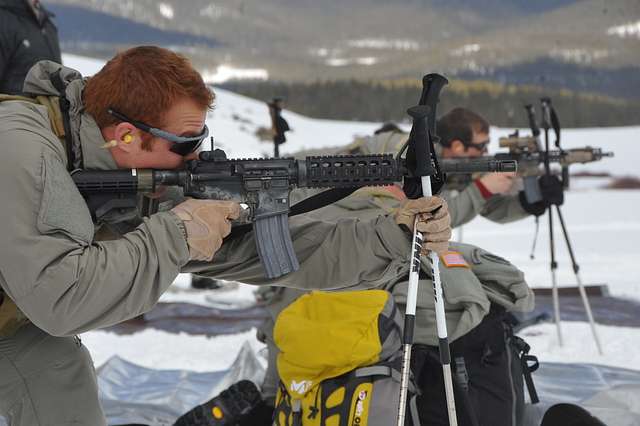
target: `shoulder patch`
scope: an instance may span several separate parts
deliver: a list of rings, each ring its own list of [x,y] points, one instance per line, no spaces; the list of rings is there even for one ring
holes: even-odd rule
[[[461,267],[470,268],[469,264],[467,263],[465,259],[460,252],[453,251],[449,251],[444,254],[441,257],[442,262],[448,267]]]
[[[480,256],[481,250],[478,248],[474,248],[472,251],[471,256],[471,260],[473,264],[478,265],[482,263],[482,259],[481,261]]]

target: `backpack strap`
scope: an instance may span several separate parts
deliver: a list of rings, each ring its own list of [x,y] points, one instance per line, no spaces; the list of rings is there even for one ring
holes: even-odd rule
[[[0,338],[8,338],[14,335],[21,327],[29,322],[29,321],[16,305],[10,297],[0,290]]]
[[[54,97],[39,95],[35,97],[35,98],[39,104],[44,106],[47,108],[51,126],[52,131],[64,142],[65,136],[65,131],[64,120],[62,112],[60,108],[58,97]]]
[[[299,399],[292,399],[291,401],[292,413],[292,426],[302,426],[302,415],[301,400]]]
[[[539,362],[536,356],[529,354],[530,349],[530,345],[526,343],[523,339],[516,335],[512,335],[511,340],[518,352],[524,378],[531,401],[532,405],[539,402],[539,398],[531,374],[539,368]]]
[[[56,123],[54,124],[54,131],[57,131],[55,129],[62,130],[61,134],[57,132],[56,133],[63,143],[65,147],[65,151],[67,155],[67,170],[72,171],[76,168],[75,165],[76,160],[72,145],[73,143],[71,134],[69,113],[70,103],[66,97],[66,88],[62,79],[61,72],[62,68],[60,68],[51,75],[51,82],[56,90],[60,93],[58,100],[58,109],[59,113],[53,113],[56,117]],[[51,110],[55,110],[55,101],[52,100]],[[55,119],[49,117],[52,121]],[[83,168],[81,164],[79,168]],[[60,127],[60,120],[62,125]]]
[[[411,397],[410,401],[409,406],[411,417],[412,426],[420,426],[421,424],[418,407],[417,406],[417,400],[418,394],[416,394]]]
[[[65,133],[62,114],[59,106],[58,97],[54,96],[48,96],[40,95],[32,97],[17,95],[0,94],[0,102],[7,101],[22,101],[45,106],[47,109],[50,121],[52,131],[60,138],[63,140],[65,136]]]
[[[33,98],[25,96],[17,95],[4,94],[0,94],[0,102],[7,101],[21,101],[33,103],[39,103],[38,101]]]
[[[280,380],[278,386],[279,387],[278,392],[276,398],[276,402],[273,415],[274,426],[289,426],[292,414],[291,406],[292,404],[292,399],[283,383]]]
[[[46,107],[48,113],[51,129],[64,145],[68,163],[68,171],[74,170],[74,156],[72,146],[69,116],[69,112],[70,104],[64,95],[64,84],[60,76],[60,69],[52,75],[51,80],[55,88],[60,91],[61,96],[52,96],[38,95],[34,97],[16,95],[0,94],[0,102],[7,101],[18,101],[32,103]]]

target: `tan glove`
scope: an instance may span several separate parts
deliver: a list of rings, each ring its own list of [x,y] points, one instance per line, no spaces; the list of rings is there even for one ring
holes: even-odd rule
[[[448,242],[451,236],[450,218],[447,203],[441,198],[433,196],[431,197],[423,197],[413,200],[408,200],[396,211],[395,218],[397,224],[405,226],[412,233],[416,214],[419,218],[417,225],[417,230],[423,233],[424,241],[422,251],[424,255],[428,251],[434,251],[440,255],[444,253],[448,250]]]
[[[182,220],[185,226],[190,255],[190,260],[210,261],[222,244],[223,238],[229,234],[231,230],[230,220],[237,219],[240,213],[240,204],[231,201],[203,200],[189,199],[170,210]]]

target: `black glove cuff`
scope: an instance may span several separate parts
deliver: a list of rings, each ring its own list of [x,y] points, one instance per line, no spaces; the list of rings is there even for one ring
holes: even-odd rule
[[[539,183],[541,192],[545,202],[550,205],[562,205],[564,201],[564,189],[561,182],[558,177],[553,175],[549,176],[540,176]]]

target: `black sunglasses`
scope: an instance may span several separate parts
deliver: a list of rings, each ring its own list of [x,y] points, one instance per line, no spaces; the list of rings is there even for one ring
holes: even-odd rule
[[[468,148],[472,147],[476,149],[481,152],[485,152],[489,148],[487,148],[490,143],[490,139],[477,143],[471,143],[464,145]]]
[[[205,124],[201,134],[197,136],[189,137],[180,136],[157,128],[152,127],[142,122],[128,118],[128,117],[110,107],[107,111],[111,115],[120,120],[131,124],[135,127],[152,135],[164,139],[173,143],[170,149],[170,151],[182,156],[185,156],[197,150],[201,145],[204,140],[208,137],[209,133],[208,127]]]

